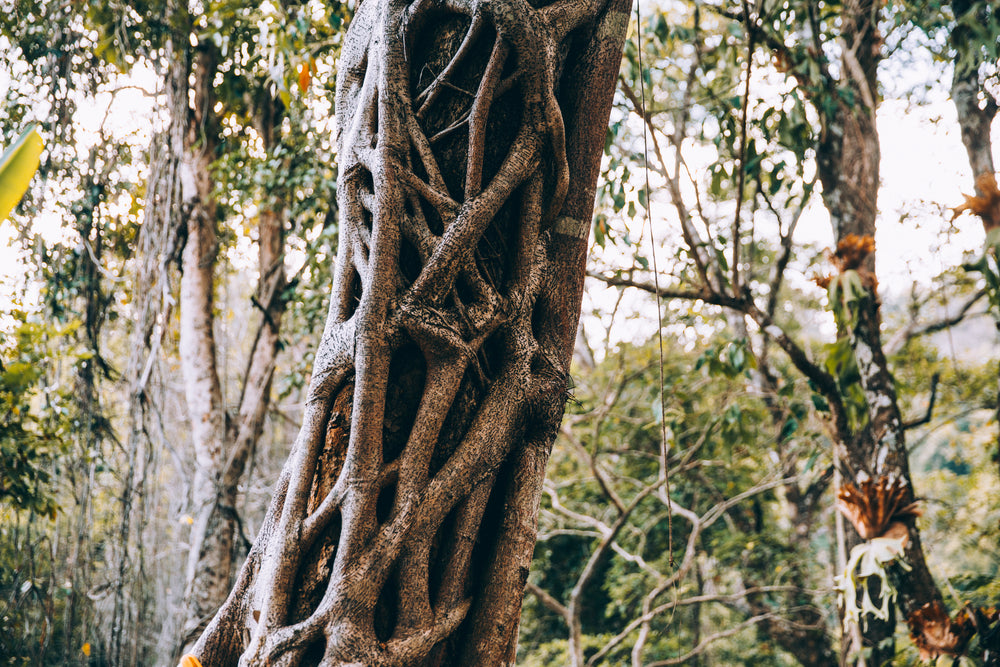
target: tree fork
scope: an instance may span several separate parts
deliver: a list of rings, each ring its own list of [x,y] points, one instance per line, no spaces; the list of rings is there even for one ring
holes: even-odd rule
[[[595,187],[630,8],[623,0],[563,0],[537,9],[523,1],[368,0],[358,10],[345,41],[337,87],[340,237],[330,313],[317,355],[303,422],[255,545],[228,599],[192,651],[206,665],[496,665],[513,663],[520,606],[535,539],[537,511],[545,465],[564,408],[568,371],[579,313]]]

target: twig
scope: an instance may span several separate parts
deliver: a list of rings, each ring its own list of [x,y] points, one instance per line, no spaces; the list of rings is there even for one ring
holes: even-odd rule
[[[921,417],[913,420],[907,421],[903,423],[903,429],[906,430],[926,424],[931,420],[937,396],[937,390],[940,378],[940,374],[936,372],[931,378],[930,391],[930,395],[927,408],[925,414]]]

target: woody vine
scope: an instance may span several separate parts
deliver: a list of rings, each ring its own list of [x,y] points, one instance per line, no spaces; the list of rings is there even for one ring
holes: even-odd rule
[[[579,309],[587,236],[599,159],[629,8],[621,2],[564,0],[538,9],[520,0],[494,2],[372,0],[362,4],[350,27],[341,60],[337,96],[340,239],[330,312],[318,351],[302,426],[257,540],[231,594],[192,651],[204,665],[497,664],[512,658],[520,600],[534,541],[535,519],[544,466],[566,399],[568,367]]]

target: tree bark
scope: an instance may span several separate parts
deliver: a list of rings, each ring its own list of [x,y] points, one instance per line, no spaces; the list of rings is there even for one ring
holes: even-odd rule
[[[835,114],[823,116],[823,126],[817,156],[824,202],[830,214],[838,243],[851,235],[875,237],[880,151],[876,123],[878,98],[877,69],[881,56],[881,37],[876,26],[880,4],[872,0],[853,0],[845,4],[842,14],[841,57],[841,86],[849,92],[852,104],[848,104],[843,94],[830,85],[828,94],[836,96]],[[869,296],[858,304],[855,321],[845,328],[858,365],[861,386],[867,405],[868,422],[846,446],[842,459],[849,469],[850,477],[892,475],[907,481],[907,503],[914,500],[903,426],[893,380],[882,348],[878,297],[873,279],[870,284]],[[904,555],[911,570],[892,569],[900,609],[905,617],[925,603],[942,599],[927,566],[913,517],[906,520],[909,536]],[[868,664],[879,665],[895,656],[893,637],[894,622],[883,623],[869,618],[863,640],[870,651]],[[875,276],[875,253],[866,258],[862,271]]]
[[[212,83],[215,72],[214,58],[208,50],[202,49],[193,55],[191,66],[194,82],[194,110],[184,110],[190,116],[184,150],[186,230],[187,235],[182,255],[182,277],[180,283],[180,355],[195,458],[191,513],[194,521],[189,537],[190,548],[186,568],[183,607],[182,643],[187,643],[224,598],[230,582],[233,532],[220,508],[220,492],[225,491],[220,474],[226,459],[226,420],[217,366],[213,306],[215,260],[218,250],[216,234],[216,208],[212,190],[211,164],[214,159],[215,143],[208,123],[214,117]]]
[[[991,134],[992,122],[998,112],[997,101],[984,90],[979,77],[979,71],[984,59],[978,55],[974,44],[970,43],[972,36],[968,27],[957,22],[950,35],[950,41],[955,54],[953,62],[953,77],[951,87],[951,96],[956,108],[963,143],[966,149],[974,181],[980,174],[993,174],[995,169],[992,151]],[[951,4],[956,21],[975,9],[974,0],[953,0]],[[985,5],[979,10],[989,11]],[[977,190],[979,196],[986,194]]]
[[[521,599],[534,544],[537,508],[545,465],[566,399],[567,373],[577,326],[595,185],[629,8],[622,0],[555,3],[538,9],[517,0],[493,2],[365,0],[353,20],[342,52],[337,95],[340,239],[331,307],[315,364],[301,431],[278,483],[264,525],[229,598],[192,651],[205,665],[498,665],[513,663]]]
[[[966,149],[975,187],[977,197],[989,197],[990,193],[984,191],[979,176],[995,175],[992,138],[992,124],[1000,109],[995,98],[984,87],[980,80],[979,70],[984,60],[972,42],[969,28],[957,22],[949,38],[954,52],[951,99],[955,105],[963,142]],[[952,7],[956,21],[975,9],[974,0],[953,0]],[[998,376],[996,404],[994,411],[996,421],[1000,425],[1000,376]],[[1000,219],[990,219],[984,215],[983,222],[987,231],[1000,224]],[[996,461],[1000,464],[1000,431],[998,431]],[[1000,314],[995,314],[997,330],[1000,334]],[[966,58],[970,50],[974,51],[972,57]],[[983,6],[980,11],[989,11],[989,7]]]
[[[239,485],[250,452],[260,438],[270,398],[271,382],[279,349],[280,325],[285,306],[282,294],[285,288],[283,212],[279,206],[263,207],[258,216],[258,284],[253,300],[261,314],[235,414],[229,414],[223,402],[214,331],[213,295],[218,242],[216,236],[217,213],[213,192],[212,164],[216,157],[218,124],[213,83],[217,69],[216,55],[209,45],[193,49],[189,66],[184,57],[178,57],[176,66],[183,72],[191,71],[193,106],[178,108],[188,119],[183,154],[184,206],[187,236],[183,251],[180,299],[180,353],[195,456],[192,502],[193,525],[190,534],[178,649],[188,650],[227,597],[236,565],[235,547],[240,523],[236,507]],[[268,96],[259,108],[253,108],[255,124],[267,151],[274,147],[283,108]],[[181,93],[187,97],[187,75]]]

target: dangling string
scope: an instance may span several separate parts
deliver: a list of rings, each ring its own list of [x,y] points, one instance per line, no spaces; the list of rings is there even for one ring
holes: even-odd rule
[[[643,167],[645,183],[646,202],[644,207],[645,221],[649,229],[656,304],[659,365],[660,441],[660,452],[668,514],[668,543],[669,565],[672,569],[676,566],[673,549],[672,513],[672,502],[670,498],[670,486],[664,386],[664,349],[662,327],[662,308],[658,274],[655,237],[650,214],[651,194],[649,179],[646,105],[645,96],[645,71],[643,66],[641,30],[640,0],[636,0],[636,16],[637,24],[636,41],[639,70],[639,80],[643,146]]]

